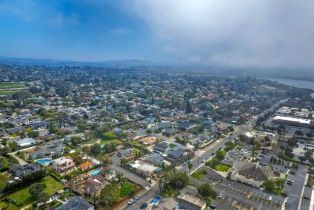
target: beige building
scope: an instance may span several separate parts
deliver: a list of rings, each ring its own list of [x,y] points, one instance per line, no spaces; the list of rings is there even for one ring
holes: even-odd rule
[[[259,187],[263,184],[264,181],[271,179],[273,179],[273,173],[270,167],[264,166],[259,165],[258,163],[253,163],[249,162],[240,164],[242,163],[235,164],[233,168],[232,167],[231,179],[237,181],[244,183],[245,183],[252,186]]]
[[[202,201],[200,198],[187,194],[180,194],[177,198],[180,208],[184,209],[193,210],[202,210],[206,209],[206,202]]]

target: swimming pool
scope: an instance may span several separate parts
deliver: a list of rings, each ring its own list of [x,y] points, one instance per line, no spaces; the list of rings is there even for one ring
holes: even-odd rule
[[[48,166],[52,161],[52,159],[50,158],[42,158],[44,159],[39,159],[35,161],[37,163],[44,166]]]
[[[91,171],[90,170],[89,175],[91,175],[93,176],[99,174],[101,171],[101,169],[96,169]]]

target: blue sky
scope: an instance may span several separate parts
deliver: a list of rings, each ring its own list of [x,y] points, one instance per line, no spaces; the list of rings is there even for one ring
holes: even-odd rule
[[[94,60],[123,59],[149,59],[158,58],[153,53],[152,39],[150,30],[137,15],[127,12],[123,3],[118,1],[70,1],[60,0],[24,1],[0,0],[0,56],[26,57],[83,60],[89,61]]]
[[[32,58],[44,58],[83,61],[97,61],[127,59],[140,59],[163,62],[187,64],[242,66],[305,68],[313,67],[314,63],[314,29],[313,25],[314,17],[314,0],[297,0],[189,0],[0,0],[0,56]]]

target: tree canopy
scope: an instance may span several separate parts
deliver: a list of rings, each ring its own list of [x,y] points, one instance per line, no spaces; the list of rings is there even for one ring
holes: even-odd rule
[[[106,185],[102,190],[100,194],[100,198],[99,199],[100,203],[101,203],[106,206],[110,206],[118,201],[120,197],[120,192],[119,188],[116,184],[112,183]]]

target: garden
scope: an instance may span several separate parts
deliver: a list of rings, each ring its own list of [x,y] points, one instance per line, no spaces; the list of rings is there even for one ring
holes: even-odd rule
[[[30,186],[26,187],[22,188],[6,196],[4,199],[5,200],[0,203],[0,206],[6,206],[7,209],[19,209],[24,206],[30,204],[36,200],[35,197],[32,196],[30,192],[29,193]],[[45,184],[46,188],[45,186],[44,192],[48,195],[46,196],[51,196],[58,191],[64,188],[64,186],[59,182],[52,177],[48,176],[43,178],[42,179],[39,183]]]

